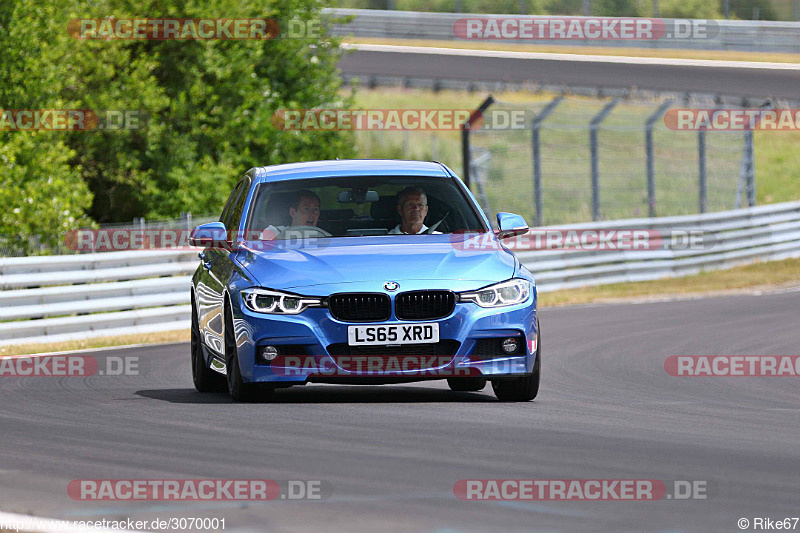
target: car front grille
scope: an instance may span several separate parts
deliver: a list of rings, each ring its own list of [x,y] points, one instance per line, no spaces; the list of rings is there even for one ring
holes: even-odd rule
[[[398,318],[404,320],[422,320],[439,319],[449,316],[453,311],[455,307],[455,296],[453,292],[442,290],[422,290],[399,293],[395,300],[395,313]]]
[[[379,293],[341,293],[332,295],[328,299],[328,306],[332,316],[338,320],[349,322],[372,322],[389,320],[391,307],[390,300],[387,295]]]

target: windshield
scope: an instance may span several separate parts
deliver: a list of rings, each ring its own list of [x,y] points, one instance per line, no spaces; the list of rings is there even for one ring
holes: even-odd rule
[[[261,240],[283,240],[301,237],[350,237],[388,235],[481,232],[489,231],[473,204],[452,178],[392,176],[367,177],[320,178],[260,184],[255,193],[246,228],[247,234]]]

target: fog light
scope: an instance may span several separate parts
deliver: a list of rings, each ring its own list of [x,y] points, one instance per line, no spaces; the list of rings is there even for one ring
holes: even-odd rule
[[[274,346],[265,346],[260,348],[260,356],[263,360],[268,362],[274,360],[278,355],[278,349]]]
[[[512,354],[512,353],[516,352],[519,346],[518,340],[515,338],[507,338],[503,340],[501,345],[504,352],[508,354]]]

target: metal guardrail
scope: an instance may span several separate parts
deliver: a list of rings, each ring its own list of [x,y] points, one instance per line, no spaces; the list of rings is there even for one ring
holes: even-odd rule
[[[800,202],[790,202],[708,214],[655,218],[635,219],[557,226],[551,229],[586,230],[614,230],[625,229],[654,230],[666,237],[677,231],[695,231],[708,246],[693,249],[668,244],[656,250],[609,250],[599,251],[577,250],[544,250],[517,252],[518,259],[536,276],[538,291],[543,292],[602,284],[650,280],[695,274],[705,270],[722,269],[759,260],[776,260],[800,256]]]
[[[708,21],[717,27],[717,34],[704,38],[637,40],[619,40],[607,41],[570,39],[567,43],[563,40],[503,40],[503,42],[523,42],[539,44],[559,44],[616,47],[701,49],[800,53],[800,23],[793,22],[719,20]],[[328,16],[337,17],[354,16],[353,20],[347,24],[334,25],[330,32],[335,35],[350,35],[358,37],[436,40],[457,40],[453,30],[454,23],[459,19],[496,17],[511,18],[530,18],[530,16],[396,11],[361,9],[328,8],[322,11]],[[664,19],[668,24],[674,19]]]
[[[80,255],[0,258],[0,344],[59,342],[76,339],[188,329],[191,312],[189,301],[190,274],[197,268],[197,250],[175,250],[112,252]]]
[[[188,329],[191,312],[189,301],[190,275],[197,267],[197,250],[113,252],[97,254],[17,258],[0,258],[0,344],[55,342],[93,337]],[[655,250],[537,250],[517,252],[517,256],[535,275],[539,292],[609,283],[637,281],[680,276],[761,260],[775,260],[800,256],[800,201],[708,214],[672,217],[635,219],[557,226],[546,229],[593,230],[638,229],[656,231],[665,236],[676,231],[695,231],[710,246],[700,249],[689,249],[668,244]]]

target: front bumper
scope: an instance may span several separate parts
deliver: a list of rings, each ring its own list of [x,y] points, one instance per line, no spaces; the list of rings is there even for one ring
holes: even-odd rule
[[[457,303],[452,314],[443,319],[419,321],[398,320],[393,313],[389,320],[379,323],[405,325],[419,323],[438,323],[442,353],[410,353],[402,348],[382,347],[374,351],[381,355],[342,354],[340,349],[348,343],[348,327],[359,323],[335,320],[327,308],[310,308],[297,315],[280,315],[255,313],[244,307],[239,298],[233,298],[234,318],[240,369],[245,382],[286,384],[313,381],[343,382],[361,378],[385,378],[389,381],[412,381],[452,377],[479,376],[494,378],[524,375],[532,372],[536,354],[537,324],[536,290],[532,290],[527,301],[517,305],[494,309],[482,308],[472,303]],[[487,349],[508,337],[517,337],[520,342],[519,350],[510,356]],[[269,364],[257,357],[258,348],[268,345],[275,346],[281,355]]]

